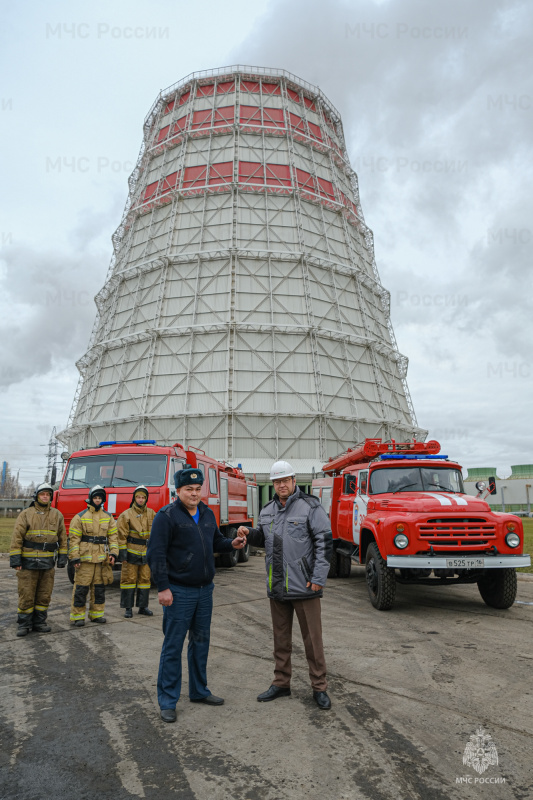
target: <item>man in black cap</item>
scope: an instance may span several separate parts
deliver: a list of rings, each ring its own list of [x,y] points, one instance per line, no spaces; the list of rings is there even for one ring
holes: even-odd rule
[[[230,552],[232,548],[241,549],[246,541],[242,536],[232,540],[222,536],[212,510],[199,499],[204,478],[201,470],[187,466],[174,475],[177,497],[176,501],[164,507],[157,513],[152,526],[147,555],[152,577],[158,589],[159,603],[164,606],[163,619],[164,640],[161,654],[157,687],[161,718],[167,722],[176,722],[175,708],[180,696],[182,674],[181,657],[185,636],[189,634],[188,652],[189,694],[191,702],[200,702],[210,705],[222,705],[224,700],[213,695],[208,688],[206,670],[209,646],[215,570],[214,553]]]

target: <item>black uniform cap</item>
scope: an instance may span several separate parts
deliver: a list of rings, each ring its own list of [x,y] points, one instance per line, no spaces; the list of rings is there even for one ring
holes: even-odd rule
[[[204,480],[203,472],[200,469],[194,468],[187,464],[184,468],[176,472],[174,476],[174,481],[176,489],[180,488],[187,485],[197,484],[202,485]]]

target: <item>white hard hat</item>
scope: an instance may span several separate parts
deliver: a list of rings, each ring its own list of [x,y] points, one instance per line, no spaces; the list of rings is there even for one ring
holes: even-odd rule
[[[295,476],[295,472],[289,462],[281,460],[274,463],[271,468],[270,475],[270,480],[272,481],[283,478]]]

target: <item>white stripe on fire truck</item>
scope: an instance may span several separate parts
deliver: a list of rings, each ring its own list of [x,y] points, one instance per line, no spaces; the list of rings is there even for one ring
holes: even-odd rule
[[[453,500],[459,505],[468,505],[468,503],[464,498],[453,495],[451,497],[452,501]]]
[[[425,492],[426,495],[430,495],[431,496],[439,501],[441,505],[452,505],[452,504],[449,498],[445,496],[430,492]]]

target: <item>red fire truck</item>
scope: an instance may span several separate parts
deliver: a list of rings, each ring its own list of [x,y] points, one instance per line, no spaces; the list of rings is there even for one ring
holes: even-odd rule
[[[397,584],[447,585],[461,583],[476,583],[486,605],[501,609],[510,607],[515,602],[517,587],[516,567],[530,566],[530,555],[523,555],[523,524],[517,516],[492,511],[483,498],[484,484],[476,484],[478,496],[465,495],[460,465],[441,455],[439,442],[383,442],[379,439],[366,439],[364,443],[328,461],[323,467],[324,477],[313,480],[312,493],[320,499],[331,520],[334,548],[330,577],[349,577],[352,560],[365,566],[366,580],[371,603],[376,609],[385,610],[393,607]]]
[[[86,507],[85,501],[90,488],[98,483],[106,489],[107,496],[106,509],[116,517],[130,505],[133,489],[142,483],[149,491],[149,505],[156,511],[175,499],[174,473],[186,464],[201,470],[204,475],[201,498],[212,510],[222,533],[233,539],[239,525],[254,525],[258,516],[258,487],[254,481],[247,480],[242,470],[207,456],[204,451],[191,447],[187,450],[179,443],[169,446],[158,445],[155,440],[134,440],[130,441],[102,441],[97,447],[77,451],[69,456],[59,488],[54,494],[53,505],[63,513],[67,530],[74,515]],[[248,561],[250,551],[248,547],[219,555],[217,559],[221,566],[232,567],[239,561]],[[73,572],[69,567],[69,577],[73,580]]]

